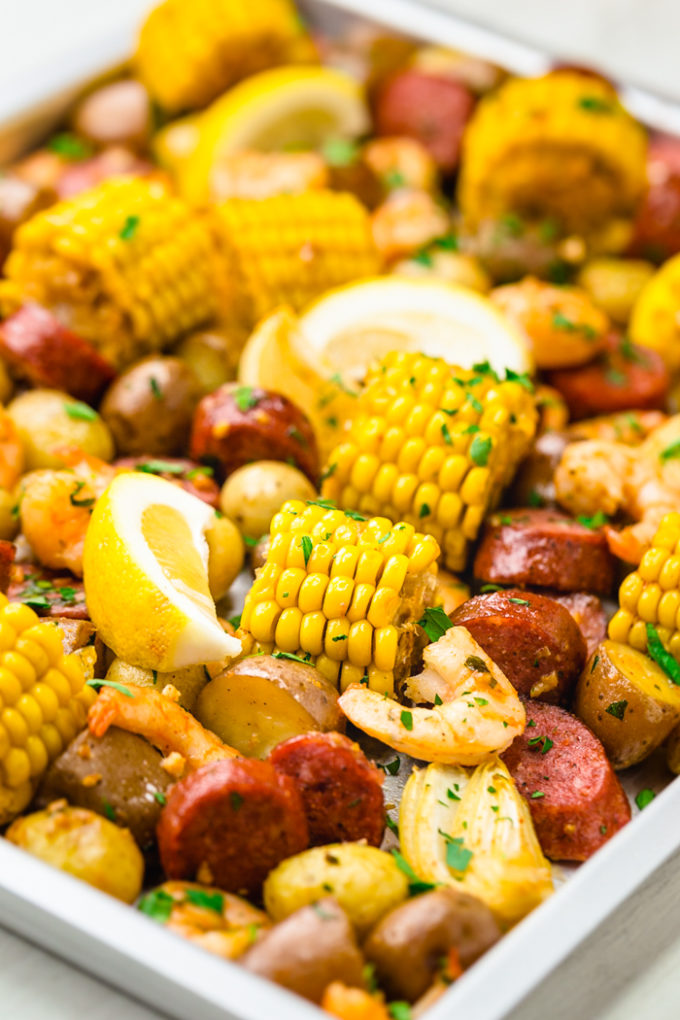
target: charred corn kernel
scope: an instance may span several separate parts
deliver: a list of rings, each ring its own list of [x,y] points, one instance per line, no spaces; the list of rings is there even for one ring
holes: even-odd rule
[[[298,62],[304,55],[300,45],[306,37],[302,25],[290,0],[206,0],[165,0],[149,14],[141,29],[135,61],[139,75],[153,97],[163,108],[172,113],[203,106],[239,80],[258,71],[291,61]]]
[[[355,512],[338,510],[327,501],[289,501],[272,520],[271,532],[277,560],[296,564],[279,575],[276,601],[271,598],[266,564],[259,572],[246,599],[240,627],[246,637],[261,647],[271,640],[278,649],[311,656],[311,661],[329,678],[337,682],[345,665],[361,672],[344,671],[342,683],[374,676],[377,690],[390,693],[395,679],[407,675],[417,658],[426,638],[415,624],[435,598],[438,546],[432,536],[416,532],[414,525],[403,522],[393,525],[385,516],[366,520]],[[281,610],[282,587],[297,603]],[[297,565],[298,549],[306,558],[306,566]],[[318,568],[317,560],[323,560],[325,572]],[[296,584],[286,583],[289,576]]]
[[[512,79],[479,103],[464,136],[458,196],[465,220],[473,227],[485,220],[496,220],[508,213],[518,216],[553,217],[565,232],[587,236],[602,234],[615,220],[631,218],[645,185],[646,134],[623,107],[610,83],[570,70],[557,70],[537,79]]]
[[[247,324],[252,325],[279,305],[288,305],[299,311],[324,291],[357,278],[374,275],[379,272],[380,264],[371,233],[369,216],[362,204],[352,194],[319,190],[260,199],[230,199],[214,208],[215,231],[226,269],[222,282],[229,307]]]
[[[28,804],[42,775],[66,744],[85,723],[85,708],[76,700],[85,689],[86,673],[77,655],[64,656],[59,632],[50,621],[41,621],[28,606],[8,602],[4,595],[0,595],[0,632],[3,649],[0,662],[0,824],[5,824]],[[14,634],[13,648],[10,638]]]
[[[166,186],[156,179],[114,177],[90,190],[52,206],[28,220],[15,235],[13,251],[3,267],[7,280],[0,289],[0,300],[11,303],[35,301],[66,315],[70,326],[119,369],[148,353],[167,347],[182,334],[212,319],[218,311],[218,254],[206,218],[170,194]]]
[[[323,482],[322,496],[352,510],[368,495],[387,518],[401,517],[407,532],[395,527],[385,539],[382,554],[405,553],[415,530],[411,520],[424,532],[442,542],[446,566],[457,571],[465,566],[468,540],[474,540],[484,515],[494,506],[528,448],[536,427],[537,415],[534,396],[516,380],[503,381],[486,365],[473,370],[454,369],[442,360],[406,352],[394,352],[369,371],[366,383],[356,402],[357,413],[350,425],[347,441],[329,456],[336,469]],[[365,434],[369,428],[374,442],[382,427],[382,438],[376,456],[381,465],[365,474],[357,469],[363,455]],[[439,402],[444,400],[447,409],[460,409],[456,419],[443,413]]]
[[[676,375],[680,369],[680,255],[675,255],[661,266],[642,289],[633,307],[629,326],[630,336],[634,342],[657,351],[663,359],[670,371]]]

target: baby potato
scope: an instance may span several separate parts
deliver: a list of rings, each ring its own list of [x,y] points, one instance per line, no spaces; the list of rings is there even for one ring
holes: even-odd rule
[[[301,908],[321,899],[325,895],[333,895],[346,912],[359,936],[366,934],[387,912],[405,900],[408,894],[408,881],[404,873],[399,869],[393,856],[381,850],[358,843],[342,843],[316,847],[286,859],[271,872],[265,882],[263,891],[265,907],[269,915],[277,921],[282,920]]]
[[[108,668],[105,679],[125,685],[132,684],[144,687],[153,687],[161,693],[166,685],[174,686],[179,693],[178,705],[192,712],[200,692],[210,678],[210,674],[202,664],[185,667],[169,672],[158,672],[128,663],[116,657]]]
[[[9,490],[0,487],[0,540],[14,540],[19,529],[19,519],[16,511],[17,499]]]
[[[289,738],[306,732],[342,729],[342,717],[337,705],[338,696],[335,687],[312,666],[271,656],[258,655],[246,658],[221,673],[203,688],[196,704],[195,714],[201,723],[216,734],[225,742],[247,756],[265,758],[276,745]]]
[[[222,511],[236,523],[245,537],[256,540],[269,531],[271,520],[285,501],[293,499],[312,500],[317,497],[316,490],[304,474],[295,467],[280,461],[260,460],[237,469],[228,477],[221,490],[220,505]]]
[[[680,687],[672,683],[660,667],[644,654],[622,643],[606,640],[600,644],[586,665],[576,689],[574,711],[592,730],[601,741],[614,768],[623,769],[635,764],[646,757],[662,743],[680,720]]]
[[[216,602],[224,597],[242,568],[245,556],[245,547],[238,528],[229,518],[216,516],[205,533],[209,550],[208,572],[210,593]]]
[[[6,832],[6,839],[44,861],[127,903],[132,903],[141,892],[144,870],[144,859],[129,830],[121,828],[90,810],[68,806],[65,801],[58,801],[49,808],[16,819]]]
[[[588,293],[596,305],[606,312],[614,322],[624,325],[628,322],[634,304],[641,290],[655,272],[655,268],[651,263],[641,260],[614,258],[598,258],[590,261],[581,270],[577,279],[578,284]]]
[[[210,329],[194,332],[187,336],[175,350],[175,354],[192,370],[198,381],[202,396],[212,393],[222,385],[235,379],[241,349],[247,337],[240,335],[238,331]]]
[[[75,400],[67,394],[57,390],[39,388],[24,392],[9,404],[7,410],[16,427],[24,447],[26,471],[48,468],[59,468],[65,466],[64,461],[58,452],[60,448],[77,446],[85,453],[105,461],[110,461],[114,454],[114,442],[109,428],[99,415],[89,405]]]
[[[479,261],[474,256],[445,250],[438,250],[434,247],[421,254],[397,262],[392,269],[392,274],[445,279],[448,282],[460,285],[481,293],[487,293],[491,287],[491,280]]]

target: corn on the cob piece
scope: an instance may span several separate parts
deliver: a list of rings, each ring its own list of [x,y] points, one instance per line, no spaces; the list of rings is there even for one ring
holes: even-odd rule
[[[262,651],[298,655],[316,666],[325,676],[345,689],[350,683],[366,682],[371,689],[391,694],[394,681],[407,675],[425,640],[416,623],[435,598],[438,546],[434,538],[418,533],[411,523],[394,523],[384,518],[365,519],[360,514],[339,510],[326,501],[308,502],[288,501],[271,523],[271,543],[267,558],[246,598],[240,627]]]
[[[644,554],[637,569],[625,578],[619,589],[619,608],[610,621],[608,634],[612,640],[628,644],[639,651],[646,651],[648,646],[647,624],[654,625],[664,646],[676,659],[680,660],[680,513],[674,512],[663,517],[650,547]]]
[[[136,64],[140,76],[154,98],[171,113],[203,106],[237,81],[262,69],[285,63],[316,59],[316,51],[304,29],[291,0],[166,0],[151,12],[141,29],[136,56]]]
[[[296,195],[282,195],[260,200],[229,199],[215,209],[216,235],[226,263],[227,300],[236,316],[253,324],[281,304],[299,310],[324,291],[355,279],[376,274],[381,266],[373,240],[367,211],[352,194],[319,190]]]
[[[149,352],[167,346],[182,333],[210,320],[217,313],[215,277],[218,263],[214,241],[206,221],[168,191],[160,181],[115,177],[72,199],[64,201],[33,217],[17,231],[13,250],[4,267],[7,280],[1,285],[0,296],[8,306],[30,299],[57,310],[67,319],[66,324],[86,339],[119,368]]]
[[[525,381],[500,381],[486,363],[471,370],[453,368],[443,360],[412,353],[397,352],[388,355],[367,377],[367,384],[357,400],[357,410],[346,439],[330,455],[321,494],[343,507],[404,521],[433,536],[442,548],[444,565],[455,572],[465,567],[468,542],[475,538],[486,512],[494,506],[526,451],[536,428],[537,415],[534,398]]]
[[[507,768],[500,758],[492,757],[471,773],[459,767],[431,763],[425,770],[414,770],[405,787],[400,807],[399,828],[403,854],[419,878],[425,881],[452,886],[477,897],[487,904],[503,929],[510,928],[552,893],[553,886],[550,866],[540,847],[527,804],[517,790]]]
[[[613,219],[630,216],[645,186],[646,133],[622,107],[614,90],[606,81],[562,69],[536,79],[513,79],[481,101],[468,127],[464,140],[459,197],[464,216],[473,228],[485,219],[495,219],[510,212],[531,217],[555,216],[564,230],[587,234],[605,228]]]
[[[0,825],[6,824],[29,803],[38,781],[50,764],[86,723],[87,710],[97,696],[85,683],[86,675],[78,654],[63,655],[62,630],[52,622],[43,621],[26,605],[10,602],[0,594]]]
[[[664,360],[670,371],[677,374],[680,369],[680,255],[676,255],[663,264],[642,289],[633,307],[629,330],[631,338],[634,342],[657,351]]]

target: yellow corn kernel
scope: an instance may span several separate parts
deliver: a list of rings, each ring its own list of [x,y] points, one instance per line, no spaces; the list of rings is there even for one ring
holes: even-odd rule
[[[354,585],[354,580],[344,577],[335,577],[330,580],[325,596],[322,609],[327,619],[333,619],[345,616],[350,606]]]
[[[400,591],[405,581],[409,567],[409,557],[403,554],[397,554],[389,558],[385,564],[381,577],[381,584],[398,592]]]
[[[373,628],[365,618],[351,624],[349,631],[347,655],[350,662],[358,667],[366,667],[372,662],[373,648]]]
[[[44,721],[42,712],[35,698],[28,694],[24,694],[16,701],[16,707],[25,721],[29,731],[34,734],[38,732]],[[71,693],[69,685],[69,698]]]
[[[31,773],[31,764],[27,752],[22,748],[12,747],[5,757],[2,764],[6,785],[14,789],[24,784],[29,780]]]
[[[657,621],[657,615],[658,605],[661,595],[661,590],[658,584],[646,584],[638,602],[637,611],[642,620],[653,623]]]
[[[657,580],[660,572],[669,555],[669,551],[661,547],[655,548],[654,547],[647,550],[643,555],[637,570],[643,581],[653,582]]]
[[[249,620],[249,628],[256,641],[261,642],[273,641],[277,623],[281,610],[278,604],[272,600],[268,600],[257,604],[251,608]]]
[[[18,700],[22,693],[22,686],[16,676],[4,668],[0,668],[0,696],[5,704],[13,704]]]
[[[301,622],[299,639],[300,643],[300,648],[314,656],[318,656],[322,653],[324,646],[324,636],[327,619],[321,611],[307,612],[303,617]]]
[[[671,554],[665,561],[661,567],[658,578],[658,581],[662,589],[669,590],[677,588],[680,584],[680,557]]]
[[[348,657],[348,642],[351,626],[349,620],[345,617],[341,618],[329,620],[326,627],[324,646],[325,654],[331,659],[335,661],[342,661]]]
[[[300,646],[300,632],[302,621],[302,614],[299,608],[295,607],[289,607],[282,611],[275,629],[274,640],[277,648],[283,651],[294,653]]]
[[[460,494],[464,502],[472,506],[476,506],[485,504],[490,475],[488,468],[482,467],[475,467],[469,471],[461,487]]]
[[[330,681],[337,684],[340,670],[340,662],[332,659],[322,653],[316,658],[315,667]]]
[[[336,551],[335,545],[330,542],[323,542],[313,547],[306,566],[309,571],[318,573],[328,575],[330,570],[331,564]],[[304,565],[304,554],[301,544],[296,551],[297,560],[302,560],[302,565]],[[300,562],[296,562],[296,566],[300,566]],[[297,555],[299,549],[299,557]]]
[[[63,748],[63,742],[60,734],[53,722],[50,722],[43,725],[39,733],[40,738],[44,744],[50,760],[54,760],[61,752]],[[56,709],[53,717],[56,717]]]
[[[408,573],[420,573],[426,571],[436,562],[439,552],[439,548],[435,539],[430,535],[425,535],[420,537],[409,553]]]
[[[364,667],[354,665],[349,661],[345,661],[342,665],[340,673],[340,688],[341,692],[345,690],[352,684],[361,683],[365,680],[367,681],[367,675]]]
[[[375,630],[374,635],[374,658],[375,666],[380,670],[386,673],[394,669],[397,655],[399,635],[398,629],[394,626],[390,625]]]
[[[675,629],[668,643],[668,649],[674,657],[680,661],[680,633]]]
[[[609,622],[608,633],[610,639],[622,643],[628,643],[630,631],[635,618],[629,610],[622,608],[617,611]]]
[[[355,573],[360,555],[360,550],[356,545],[341,547],[335,555],[330,572],[331,579],[340,576],[352,579]]]
[[[394,674],[390,671],[383,671],[372,665],[368,669],[368,687],[372,690],[384,695],[392,696],[394,691]]]
[[[297,605],[301,585],[307,576],[304,570],[298,569],[290,568],[283,571],[278,580],[276,588],[276,600],[282,608]]]
[[[390,588],[378,588],[373,597],[370,604],[367,618],[369,622],[374,628],[378,628],[386,626],[392,623],[400,606],[401,602],[399,594]]]
[[[638,602],[644,588],[644,582],[638,573],[634,571],[625,578],[620,587],[619,592],[619,600],[621,607],[629,610],[633,612],[636,610]]]
[[[45,745],[38,735],[30,735],[27,739],[25,749],[30,765],[30,777],[34,778],[41,775],[45,772],[49,764],[49,759]]]
[[[354,579],[357,586],[364,584],[372,586],[376,584],[378,577],[384,563],[384,554],[377,550],[363,549],[358,561]]]
[[[628,643],[633,647],[644,652],[647,647],[647,635],[645,621],[638,620],[631,625],[628,637]]]
[[[298,602],[299,607],[304,614],[321,610],[325,594],[329,581],[329,576],[318,572],[307,574],[299,589]]]
[[[661,595],[657,609],[659,624],[672,630],[675,628],[677,615],[680,610],[680,591],[676,590],[666,591]]]

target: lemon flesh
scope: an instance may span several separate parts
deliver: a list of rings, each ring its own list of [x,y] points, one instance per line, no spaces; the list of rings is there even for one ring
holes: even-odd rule
[[[208,585],[208,546],[204,533],[214,519],[214,511],[205,503],[167,481],[150,475],[125,474],[117,476],[95,505],[86,537],[84,552],[84,585],[89,614],[104,642],[126,663],[163,672],[210,661],[218,661],[240,653],[241,642],[225,633],[219,623]]]
[[[498,373],[510,369],[520,373],[532,371],[532,361],[528,346],[522,335],[485,297],[460,286],[444,282],[393,277],[377,277],[332,290],[309,306],[299,320],[300,355],[323,357],[333,371],[351,379],[363,379],[371,362],[394,350],[415,351],[431,356],[443,358],[451,364],[467,368],[486,359]],[[296,344],[294,333],[290,341]]]

